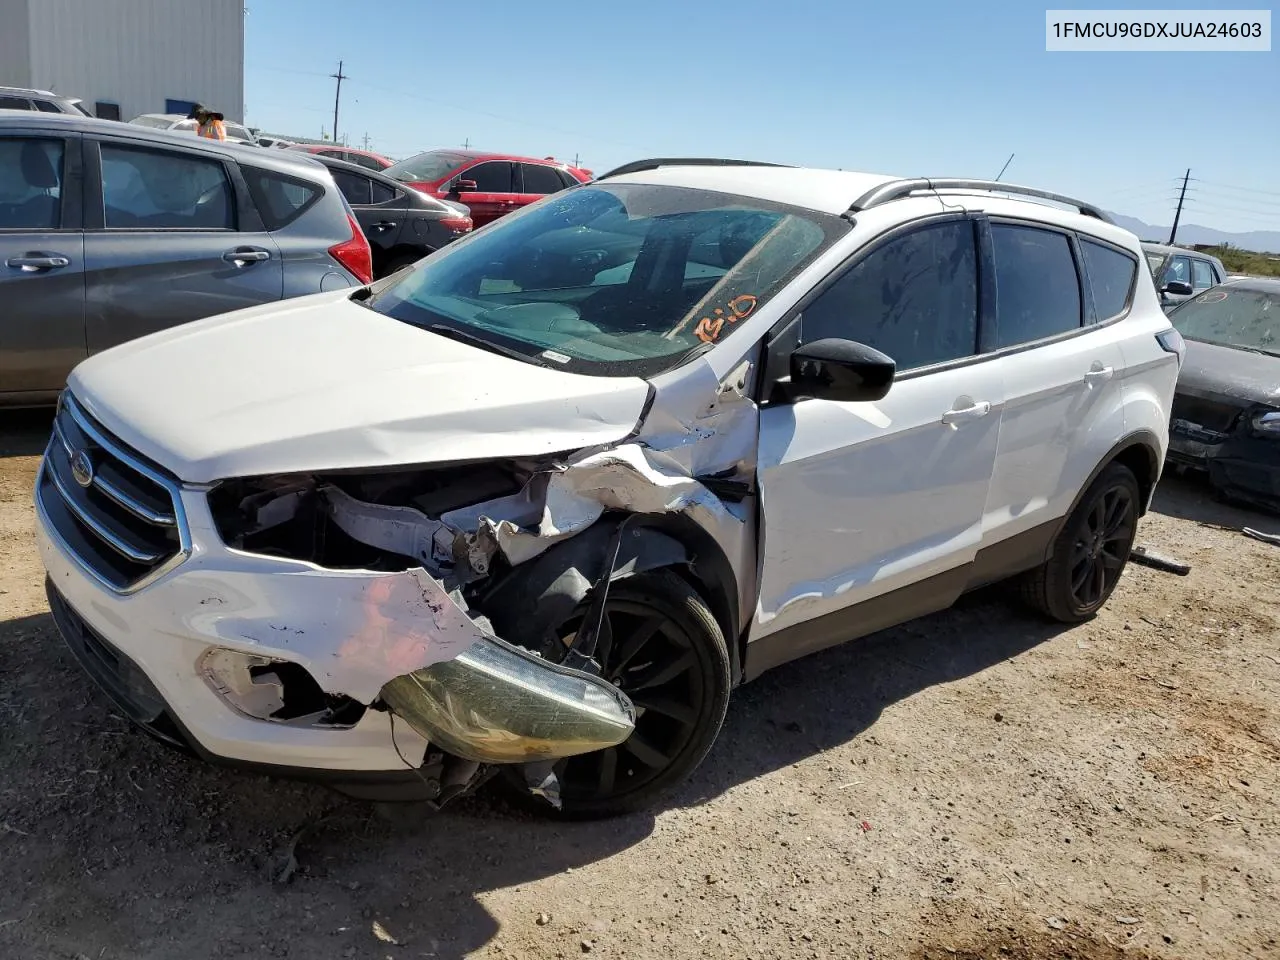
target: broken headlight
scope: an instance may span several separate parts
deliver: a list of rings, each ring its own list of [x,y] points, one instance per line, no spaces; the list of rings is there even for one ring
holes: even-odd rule
[[[1280,411],[1274,410],[1256,412],[1251,419],[1252,430],[1261,437],[1280,438]]]

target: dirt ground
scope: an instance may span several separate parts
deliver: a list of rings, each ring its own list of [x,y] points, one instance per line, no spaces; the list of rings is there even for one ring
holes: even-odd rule
[[[345,800],[325,790],[201,766],[131,730],[66,653],[48,616],[31,529],[30,489],[50,418],[9,414],[0,421],[0,863],[0,956],[17,960],[202,960],[206,958],[701,957],[1031,958],[1264,957],[1280,955],[1280,630],[1280,549],[1240,536],[1241,525],[1280,529],[1280,522],[1218,505],[1196,484],[1168,477],[1138,539],[1194,565],[1185,579],[1132,565],[1111,603],[1094,622],[1067,631],[1029,619],[995,593],[967,598],[960,608],[779,669],[736,694],[724,732],[707,762],[665,809],[619,821],[571,826],[532,818],[484,795],[433,816],[415,806],[376,806]],[[286,884],[276,880],[294,842],[298,869]]]

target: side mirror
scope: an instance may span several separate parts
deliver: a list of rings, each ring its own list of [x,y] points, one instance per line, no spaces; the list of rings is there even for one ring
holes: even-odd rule
[[[453,182],[452,192],[458,193],[463,192],[473,192],[477,190],[477,182],[469,179],[460,179]]]
[[[1177,296],[1191,296],[1194,291],[1192,285],[1186,281],[1174,280],[1170,280],[1161,288],[1161,292]]]
[[[882,399],[889,391],[896,373],[896,362],[878,350],[854,341],[829,337],[799,346],[790,354],[790,381],[787,392],[792,400],[810,398],[849,402],[872,402]]]

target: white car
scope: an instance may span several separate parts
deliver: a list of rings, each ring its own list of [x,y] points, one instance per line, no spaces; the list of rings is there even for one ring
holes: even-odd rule
[[[420,795],[440,803],[495,772],[547,808],[586,817],[637,809],[692,772],[718,735],[732,688],[783,662],[946,607],[967,590],[1016,576],[1033,608],[1068,624],[1092,617],[1115,588],[1165,460],[1170,406],[1184,348],[1146,278],[1140,241],[1085,203],[999,182],[926,180],[724,161],[643,161],[538,202],[372,286],[251,308],[148,336],[89,358],[71,374],[36,488],[38,538],[56,622],[84,666],[138,724],[209,759],[325,779],[353,795]]]
[[[198,127],[197,121],[180,114],[145,114],[130,120],[129,123],[154,129],[169,130],[174,132],[196,134]],[[258,145],[258,139],[242,124],[227,120],[224,124],[228,140],[249,145]]]

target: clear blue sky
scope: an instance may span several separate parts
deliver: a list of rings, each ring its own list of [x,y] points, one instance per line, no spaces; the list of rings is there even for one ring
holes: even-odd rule
[[[576,155],[595,172],[644,155],[719,155],[906,175],[995,176],[1011,152],[1016,154],[1005,179],[1071,193],[1154,224],[1170,222],[1175,179],[1189,166],[1195,179],[1184,221],[1234,231],[1280,228],[1280,44],[1269,53],[1046,53],[1044,4],[982,0],[900,0],[872,5],[830,0],[645,0],[641,3],[540,4],[499,0],[483,4],[429,3],[424,0],[245,0],[246,120],[276,133],[317,136],[332,125],[334,82],[328,75],[345,61],[339,134],[398,158],[430,148],[462,145],[571,160]],[[1200,1],[1196,9],[1243,7]]]

